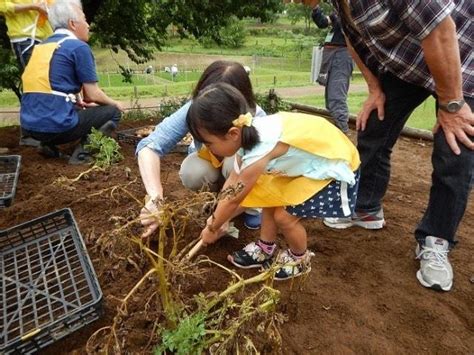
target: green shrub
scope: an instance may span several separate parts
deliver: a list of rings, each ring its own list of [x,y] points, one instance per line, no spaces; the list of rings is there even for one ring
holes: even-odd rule
[[[245,28],[243,22],[234,17],[232,17],[227,25],[219,31],[215,37],[211,35],[207,36],[204,36],[199,39],[199,43],[205,48],[209,49],[215,46],[226,48],[240,48],[244,46],[247,33]]]
[[[270,89],[267,94],[256,94],[256,101],[259,106],[268,114],[276,113],[282,111],[287,111],[290,109],[290,105],[283,101],[276,93],[274,89]]]
[[[261,28],[252,28],[248,30],[248,33],[254,37],[265,36],[283,37],[281,35],[290,31],[282,30],[279,28],[274,27],[274,28],[263,27]]]
[[[165,99],[161,101],[160,106],[159,112],[161,116],[161,117],[165,118],[169,116],[175,112],[180,108],[189,100],[188,97],[178,96],[179,97],[174,97]]]
[[[239,48],[243,46],[245,42],[246,36],[246,31],[244,26],[241,21],[235,18],[232,18],[229,24],[225,27],[219,31],[219,35],[221,42],[221,46],[228,48]]]
[[[105,168],[109,167],[113,164],[123,159],[123,156],[120,152],[120,146],[113,138],[105,136],[98,130],[92,127],[92,130],[88,137],[89,143],[84,147],[88,150],[93,154],[95,161],[95,165],[101,168]]]
[[[141,121],[147,119],[156,119],[161,120],[161,113],[157,110],[143,109],[140,103],[140,98],[137,93],[135,93],[136,97],[132,97],[130,100],[130,107],[122,116],[122,121]]]
[[[172,330],[165,329],[162,333],[162,339],[161,344],[155,351],[156,355],[166,354],[168,350],[175,354],[183,355],[194,354],[202,354],[205,346],[205,314],[201,313],[198,313],[181,319],[176,329]]]
[[[208,49],[213,47],[216,46],[216,42],[209,36],[201,36],[198,41],[204,48]]]
[[[137,108],[133,108],[129,109],[126,113],[124,113],[122,117],[122,121],[141,121],[147,119],[156,118],[160,118],[160,114],[158,111],[150,110],[145,110],[139,107]]]
[[[17,100],[16,105],[21,98],[21,85],[20,70],[14,56],[9,48],[4,48],[0,46],[0,63],[2,63],[0,66],[0,91],[7,89],[11,90],[15,93]]]

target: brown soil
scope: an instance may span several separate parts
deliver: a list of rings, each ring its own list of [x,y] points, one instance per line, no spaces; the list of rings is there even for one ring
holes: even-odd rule
[[[288,318],[282,326],[283,354],[331,353],[472,353],[474,349],[474,238],[469,238],[474,228],[474,204],[470,202],[458,232],[460,243],[450,256],[455,272],[454,289],[448,293],[440,293],[421,287],[415,277],[418,263],[414,258],[413,230],[425,207],[430,185],[432,143],[401,138],[394,151],[391,183],[385,200],[386,228],[380,231],[353,229],[337,231],[326,228],[320,221],[305,221],[309,236],[309,247],[317,254],[312,263],[313,270],[301,289],[291,289],[291,282],[280,282],[275,285],[282,293],[279,308]],[[71,208],[87,245],[104,294],[105,315],[100,320],[48,348],[45,352],[52,354],[76,352],[84,353],[87,339],[96,330],[111,323],[117,307],[117,298],[122,298],[143,275],[137,269],[97,251],[94,244],[98,236],[115,228],[111,216],[129,217],[138,214],[138,206],[132,199],[124,195],[115,200],[103,195],[84,199],[88,195],[108,187],[133,181],[127,189],[141,199],[144,193],[132,147],[124,145],[125,160],[105,173],[92,173],[88,180],[82,180],[73,185],[75,189],[69,190],[53,185],[53,181],[59,176],[76,177],[85,167],[67,165],[66,161],[44,158],[38,155],[34,148],[18,147],[18,127],[0,128],[0,145],[10,147],[10,153],[22,155],[21,174],[13,206],[0,212],[0,228],[7,228],[65,207]],[[135,316],[130,320],[126,350],[131,353],[151,352],[153,345],[146,348],[152,330],[152,318],[158,314],[146,314],[142,303],[138,302],[128,313]],[[177,174],[183,155],[172,154],[163,159],[163,175],[165,190],[170,199],[182,198],[188,194],[181,185]],[[228,266],[225,257],[229,252],[258,236],[258,232],[251,232],[244,229],[239,219],[236,226],[242,230],[239,241],[224,239],[204,251],[214,260]],[[202,290],[222,290],[228,281],[227,275],[211,270],[197,286],[187,288],[186,292],[196,293]],[[187,232],[189,241],[198,236],[199,226],[190,226]],[[122,129],[150,124],[144,121],[122,124]],[[254,275],[254,271],[240,273],[246,276]]]

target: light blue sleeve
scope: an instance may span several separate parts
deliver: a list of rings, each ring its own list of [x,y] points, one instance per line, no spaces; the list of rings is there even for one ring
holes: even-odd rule
[[[143,148],[147,147],[155,151],[158,155],[163,156],[169,153],[184,136],[189,132],[186,121],[186,117],[192,101],[189,101],[173,114],[167,117],[155,127],[154,131],[148,136],[142,139],[138,144],[136,150],[136,155]]]

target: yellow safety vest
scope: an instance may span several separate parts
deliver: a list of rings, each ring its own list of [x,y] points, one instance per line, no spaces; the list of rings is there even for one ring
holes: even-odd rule
[[[217,169],[218,168],[220,168],[223,164],[223,160],[219,160],[204,144],[198,152],[198,156],[203,159],[210,162],[213,167]]]
[[[281,112],[277,114],[282,117],[282,134],[280,141],[294,147],[328,159],[334,159],[347,161],[354,172],[358,169],[360,162],[358,151],[346,135],[324,118],[300,113]],[[316,180],[302,176],[292,177],[268,174],[262,174],[250,192],[240,205],[244,207],[277,207],[301,204],[328,185],[333,180]]]
[[[49,78],[49,74],[50,64],[55,51],[59,48],[62,42],[71,39],[75,39],[75,37],[66,36],[59,41],[35,45],[31,57],[22,75],[23,91],[25,93],[42,93],[56,95],[65,97],[66,101],[70,101],[75,104],[76,98],[74,93],[64,93],[52,89]]]

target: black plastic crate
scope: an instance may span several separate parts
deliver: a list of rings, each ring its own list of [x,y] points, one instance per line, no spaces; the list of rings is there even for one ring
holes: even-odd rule
[[[21,161],[21,156],[17,155],[10,155],[6,156],[0,156],[0,208],[9,207],[11,204],[15,194],[18,181]]]
[[[137,131],[142,130],[146,130],[147,128],[151,128],[151,132],[154,130],[155,126],[144,126],[120,131],[117,132],[117,137],[118,141],[136,146],[142,138],[146,138],[137,136]],[[175,147],[171,152],[187,153],[189,144],[182,140]],[[186,137],[185,138],[186,140],[190,140]]]
[[[136,146],[139,142],[142,139],[146,137],[138,137],[136,134],[137,131],[149,128],[151,129],[151,133],[154,130],[155,126],[141,126],[143,127],[139,127],[120,131],[117,132],[117,137],[118,141]]]
[[[0,232],[0,354],[34,353],[99,318],[102,310],[102,292],[88,255],[82,238],[70,209],[64,209]]]

